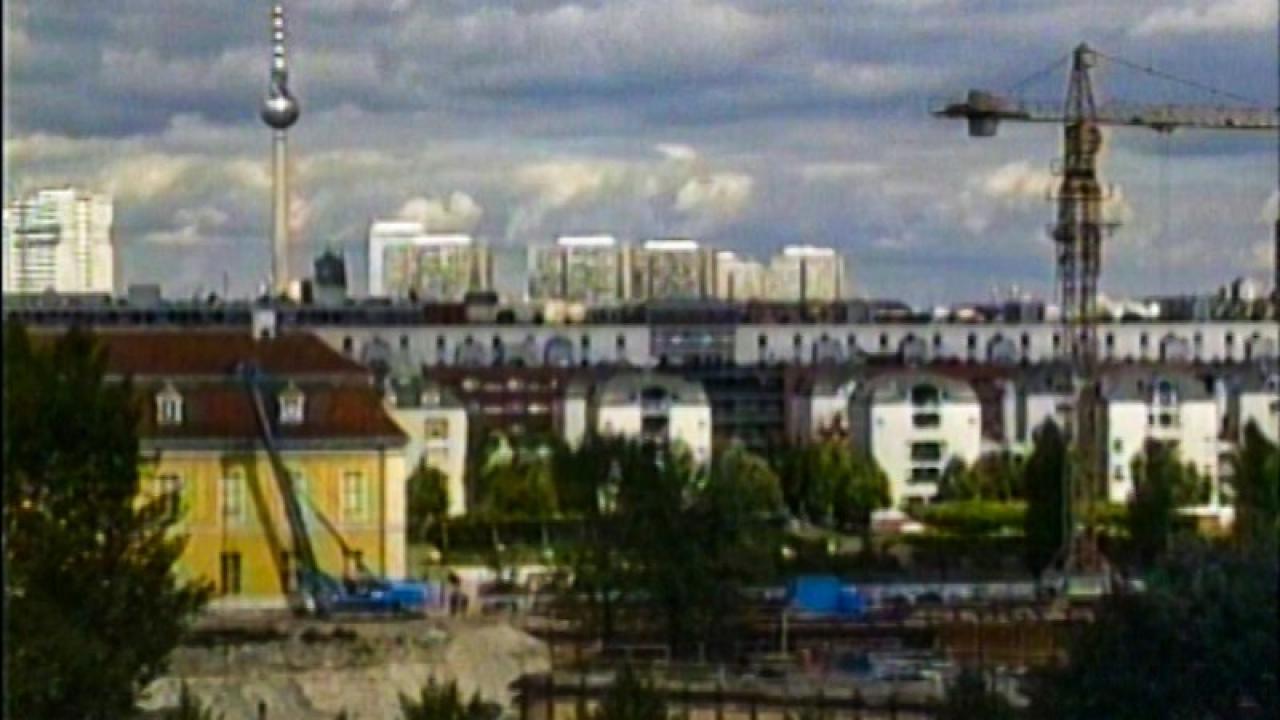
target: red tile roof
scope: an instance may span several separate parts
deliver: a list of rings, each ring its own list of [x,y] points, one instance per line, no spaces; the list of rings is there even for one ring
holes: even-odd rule
[[[322,385],[304,386],[304,421],[297,425],[283,425],[278,422],[279,408],[275,393],[278,389],[263,389],[265,409],[275,437],[281,442],[349,439],[367,441],[379,439],[390,444],[401,444],[407,439],[402,430],[388,415],[378,392],[371,387]],[[240,385],[229,383],[214,385],[175,386],[183,401],[183,421],[176,425],[161,425],[156,422],[157,404],[151,390],[159,390],[154,385],[140,390],[142,402],[140,432],[145,439],[162,444],[166,441],[195,440],[225,440],[256,441],[260,436],[254,407],[247,389]]]
[[[349,376],[353,379],[371,379],[368,369],[328,346],[312,333],[285,332],[272,339],[256,339],[245,331],[209,330],[100,330],[94,335],[106,350],[109,373],[141,377],[158,376],[181,377],[230,375],[240,362],[253,361],[266,375],[307,376]],[[60,333],[32,330],[33,343],[49,343]]]

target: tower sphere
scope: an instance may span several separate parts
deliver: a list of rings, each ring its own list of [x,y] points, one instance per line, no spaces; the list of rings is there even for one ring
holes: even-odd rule
[[[273,91],[264,101],[261,112],[261,116],[264,122],[271,127],[278,130],[283,130],[288,128],[296,122],[300,113],[299,103],[286,91],[277,93]]]

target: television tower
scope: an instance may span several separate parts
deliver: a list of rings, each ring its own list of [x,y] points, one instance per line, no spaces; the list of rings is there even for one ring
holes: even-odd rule
[[[272,62],[268,89],[261,111],[262,120],[272,128],[273,141],[272,176],[272,233],[271,292],[278,296],[288,291],[289,207],[287,131],[298,119],[300,112],[299,104],[289,91],[286,58],[284,8],[278,3],[272,7]]]

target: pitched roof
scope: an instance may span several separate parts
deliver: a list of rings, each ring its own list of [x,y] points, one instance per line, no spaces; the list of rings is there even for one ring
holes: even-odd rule
[[[346,357],[310,333],[284,332],[271,339],[256,339],[246,331],[212,330],[99,330],[93,334],[106,351],[108,372],[119,375],[183,377],[231,375],[240,362],[252,362],[268,375],[303,376],[348,376],[352,379],[372,379],[369,371],[352,359]],[[50,343],[61,333],[32,330],[33,343]]]
[[[284,446],[292,442],[350,440],[365,444],[375,441],[392,445],[404,444],[406,436],[384,409],[381,396],[374,388],[346,385],[304,385],[304,418],[301,424],[280,424],[277,389],[263,389],[265,410],[272,427],[273,436]],[[174,425],[157,423],[157,402],[144,396],[141,408],[140,434],[144,439],[157,444],[186,441],[239,441],[256,443],[260,437],[255,409],[248,391],[242,385],[229,383],[177,386],[183,405],[182,422]]]

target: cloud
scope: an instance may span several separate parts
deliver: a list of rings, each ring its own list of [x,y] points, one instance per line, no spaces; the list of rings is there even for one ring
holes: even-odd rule
[[[429,197],[417,196],[405,202],[397,213],[397,217],[422,223],[428,231],[439,232],[472,232],[483,215],[483,208],[468,194],[458,191],[454,191],[446,196],[440,197]]]
[[[675,200],[675,209],[685,214],[709,214],[713,216],[730,217],[740,212],[750,199],[754,182],[750,176],[738,173],[721,173],[703,177],[691,178],[677,192]]]
[[[1280,216],[1280,191],[1273,191],[1260,209],[1258,216],[1258,222],[1267,225],[1273,225]]]
[[[997,168],[982,179],[981,188],[987,196],[1004,200],[1018,200],[1030,198],[1045,200],[1058,188],[1060,180],[1047,171],[1033,166],[1028,161],[1017,161],[1008,163]]]
[[[1137,36],[1158,35],[1184,35],[1209,33],[1256,32],[1275,27],[1277,7],[1273,0],[1184,0],[1178,7],[1162,7],[1153,11],[1137,24],[1133,32]]]

